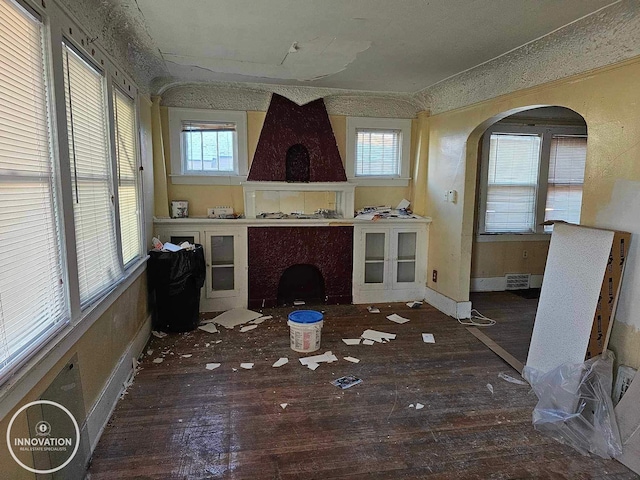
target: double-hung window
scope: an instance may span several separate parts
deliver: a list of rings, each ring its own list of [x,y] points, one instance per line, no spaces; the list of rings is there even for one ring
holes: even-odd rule
[[[479,230],[480,234],[521,234],[550,232],[551,226],[542,227],[541,223],[546,220],[561,220],[579,224],[581,207],[587,144],[586,127],[521,126],[504,124],[492,127],[484,135],[482,154]]]
[[[105,292],[122,277],[122,269],[118,254],[118,245],[115,224],[113,173],[110,149],[106,83],[104,75],[78,53],[72,46],[65,44],[63,49],[64,79],[70,162],[71,172],[77,260],[81,304],[85,306]]]
[[[3,248],[0,252],[0,378],[4,379],[19,363],[42,345],[68,321],[69,315],[66,299],[65,277],[63,272],[58,215],[59,210],[57,178],[53,153],[49,86],[44,51],[43,26],[39,18],[12,1],[0,0],[0,111],[0,244]]]
[[[350,181],[362,185],[382,186],[403,185],[408,185],[409,171],[411,131],[411,120],[404,119],[350,117],[347,120],[347,175]]]

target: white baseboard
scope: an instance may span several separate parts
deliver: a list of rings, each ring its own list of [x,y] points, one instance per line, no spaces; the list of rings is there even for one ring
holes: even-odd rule
[[[434,290],[427,287],[425,295],[425,301],[442,312],[454,318],[471,318],[471,301],[458,302]]]
[[[470,291],[473,292],[506,291],[506,277],[487,277],[485,278],[471,278]],[[543,275],[530,275],[530,288],[540,288],[542,284]]]
[[[87,432],[89,436],[90,453],[92,454],[109,419],[123,391],[125,382],[133,372],[133,359],[137,359],[144,348],[150,336],[151,328],[151,316],[149,316],[143,324],[113,370],[111,375],[101,393],[98,400],[87,415]]]

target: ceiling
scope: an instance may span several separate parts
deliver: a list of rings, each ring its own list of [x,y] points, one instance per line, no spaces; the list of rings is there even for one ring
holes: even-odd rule
[[[136,0],[148,33],[158,48],[169,74],[179,82],[247,82],[335,88],[365,91],[412,93],[506,53],[610,4],[612,0],[357,0],[221,0]]]

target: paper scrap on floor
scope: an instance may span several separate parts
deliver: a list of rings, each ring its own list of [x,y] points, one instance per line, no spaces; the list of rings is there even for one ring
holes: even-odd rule
[[[164,360],[164,358],[162,358],[158,357],[160,358],[155,358],[153,361],[153,363],[157,363],[158,364],[163,362]]]
[[[246,332],[254,329],[257,328],[258,325],[254,324],[250,325],[243,326],[240,330],[240,332]]]
[[[354,357],[348,356],[347,357],[343,357],[344,359],[345,360],[354,363],[359,363],[360,361],[360,359]]]
[[[342,377],[332,381],[331,384],[340,388],[341,389],[347,389],[362,382],[362,380],[352,375],[349,375]]]
[[[206,365],[206,369],[209,370],[213,370],[221,366],[221,363],[207,363]]]
[[[339,359],[330,351],[328,351],[323,354],[309,357],[304,357],[299,359],[301,364],[309,367],[310,369],[315,370],[315,368],[311,368],[310,364],[331,363],[336,361]]]
[[[288,403],[281,403],[280,405],[283,410],[287,408],[286,407],[288,406]]]
[[[377,342],[374,342],[373,340],[367,339],[365,339],[362,341],[363,345],[372,345]]]
[[[424,343],[435,343],[435,339],[433,334],[427,333],[422,333],[422,338]]]
[[[246,369],[252,369],[254,365],[254,363],[241,363],[240,366],[241,368]]]
[[[370,307],[367,307],[368,312],[371,313],[375,314],[380,313],[380,309],[378,307],[372,306],[368,306]]]
[[[416,407],[415,405],[416,410],[420,410],[420,409],[424,408],[424,405],[420,403],[416,403]]]
[[[261,317],[262,314],[249,310],[241,308],[229,310],[219,315],[213,319],[214,323],[222,326],[228,329],[232,329],[236,326],[246,323]]]
[[[215,324],[211,323],[207,323],[207,324],[199,326],[198,329],[202,330],[208,333],[218,333],[218,330]]]
[[[184,358],[191,358],[192,356],[192,354],[182,354],[181,357]]]
[[[305,365],[309,368],[309,369],[314,371],[315,370],[319,367],[319,364],[314,362],[310,362]]]
[[[271,366],[276,368],[284,365],[288,363],[288,358],[286,357],[281,357]]]
[[[407,302],[406,305],[410,308],[415,309],[420,307],[423,303],[424,302],[418,301],[413,301],[411,302]]]
[[[387,319],[399,324],[403,324],[410,321],[410,319],[405,318],[398,315],[394,313],[395,314],[390,315],[386,317]]]
[[[350,345],[357,345],[359,344],[361,339],[359,338],[351,339],[353,338],[343,338],[342,340],[345,344]]]
[[[383,332],[369,329],[367,329],[362,333],[361,338],[368,340],[372,340],[381,343],[385,341],[391,340],[396,338],[396,334]],[[365,343],[367,342],[362,342]]]

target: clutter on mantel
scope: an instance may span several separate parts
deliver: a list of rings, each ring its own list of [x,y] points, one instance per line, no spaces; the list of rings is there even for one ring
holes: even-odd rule
[[[418,219],[423,217],[416,215],[409,209],[410,203],[407,199],[403,199],[396,208],[392,208],[389,206],[367,206],[357,211],[355,217],[355,219],[376,221],[382,219],[387,219],[391,218],[396,219]]]

